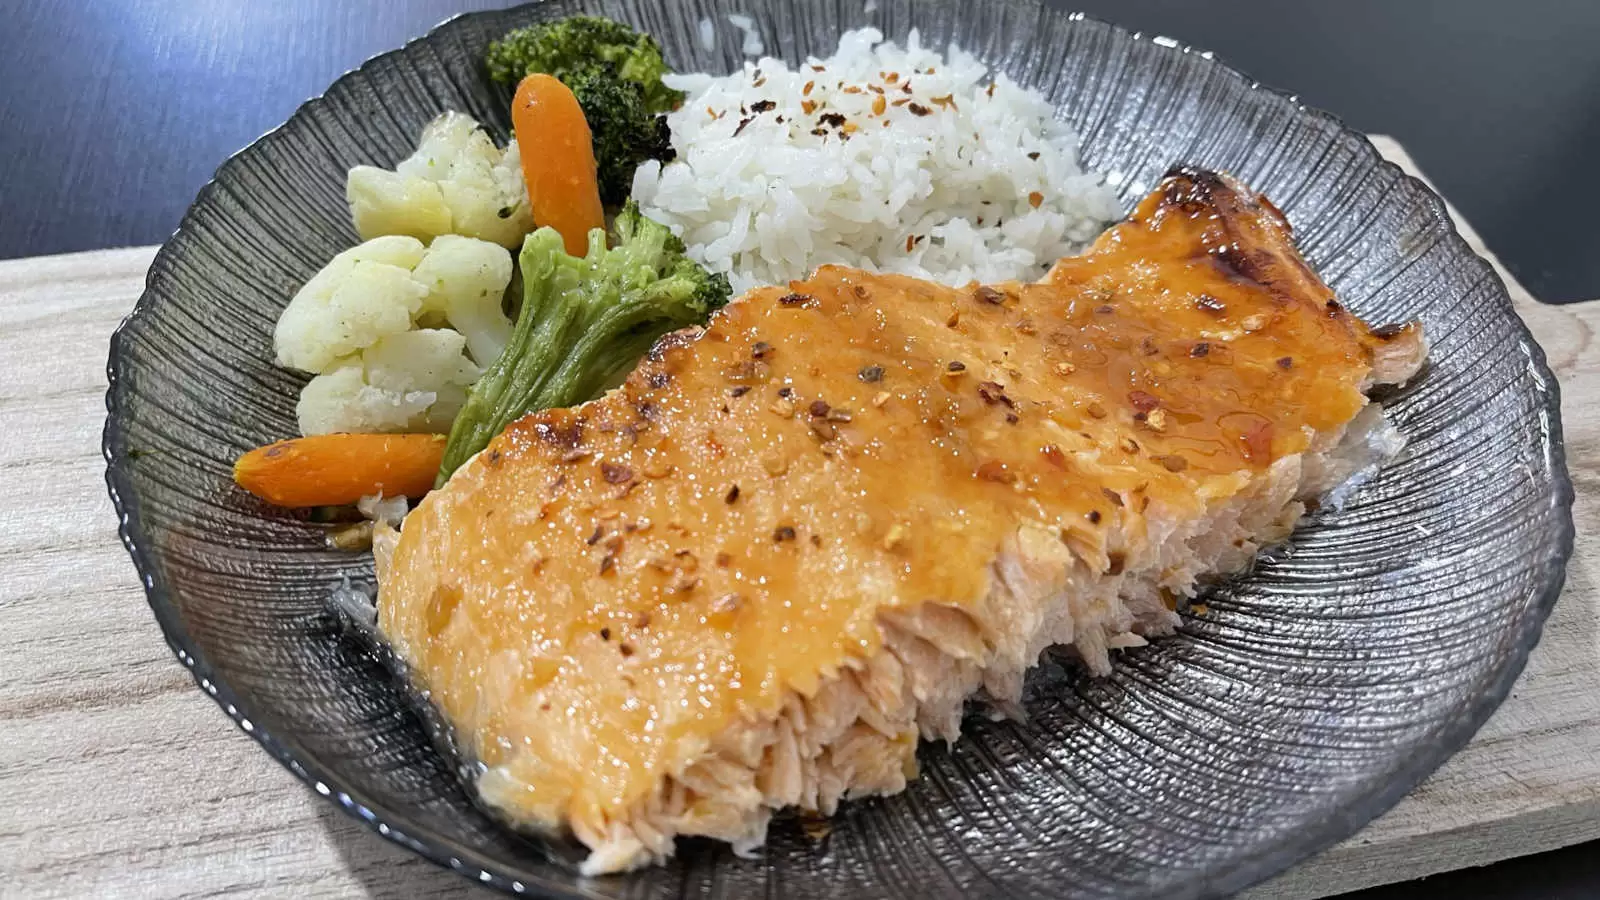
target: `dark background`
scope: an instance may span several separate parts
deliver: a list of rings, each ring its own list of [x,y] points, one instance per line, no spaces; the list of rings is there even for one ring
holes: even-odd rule
[[[1167,35],[1202,48],[1268,84],[1294,91],[1307,103],[1336,113],[1357,129],[1397,137],[1524,285],[1538,298],[1555,302],[1600,298],[1600,46],[1600,0],[1349,0],[1329,3],[1280,0],[1050,0],[1135,29]],[[226,156],[287,118],[304,99],[322,91],[337,75],[467,9],[504,5],[490,0],[0,0],[0,258],[160,242],[173,228],[195,193]],[[1545,855],[1349,896],[1349,900],[1417,898],[1600,898],[1600,843]]]

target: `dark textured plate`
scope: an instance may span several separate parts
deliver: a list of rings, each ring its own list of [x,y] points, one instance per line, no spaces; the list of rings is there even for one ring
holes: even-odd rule
[[[603,3],[572,0],[460,18],[406,48],[371,61],[222,168],[153,264],[145,295],[112,342],[105,451],[124,538],[175,653],[240,726],[307,783],[393,841],[500,889],[549,895],[869,897],[1219,895],[1262,879],[1349,834],[1389,806],[1463,744],[1509,691],[1557,594],[1573,536],[1554,379],[1492,270],[1456,235],[1437,196],[1381,159],[1363,137],[1187,48],[1017,0],[975,5],[946,0],[886,0],[869,16],[858,0],[634,0]],[[1048,661],[1029,683],[1027,723],[972,721],[959,744],[924,748],[924,774],[903,796],[846,805],[823,838],[780,818],[760,859],[738,860],[722,845],[689,842],[670,866],[586,883],[473,808],[380,660],[329,611],[328,594],[344,573],[370,580],[370,568],[324,548],[322,527],[255,502],[230,485],[230,460],[247,448],[293,433],[297,377],[272,366],[271,325],[299,283],[354,240],[341,189],[349,165],[397,162],[433,115],[455,107],[504,129],[506,97],[486,84],[475,63],[488,40],[518,23],[582,10],[623,18],[658,34],[678,68],[726,71],[739,62],[727,12],[755,15],[769,51],[789,58],[830,51],[840,29],[873,22],[900,40],[913,25],[935,46],[952,40],[1049,95],[1083,136],[1086,164],[1107,171],[1128,203],[1177,161],[1229,170],[1269,195],[1293,220],[1301,247],[1350,307],[1372,322],[1421,317],[1433,344],[1431,369],[1390,406],[1410,447],[1343,511],[1298,530],[1293,549],[1220,594],[1174,638],[1121,657],[1113,677],[1093,682]],[[699,48],[695,24],[709,14],[722,28],[716,54]]]

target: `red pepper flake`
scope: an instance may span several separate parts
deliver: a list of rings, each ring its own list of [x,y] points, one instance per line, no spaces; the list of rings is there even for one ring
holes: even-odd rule
[[[809,81],[804,85],[802,92],[802,96],[809,97],[815,86],[815,80]]]
[[[1005,484],[1013,484],[1017,479],[1016,474],[1010,471],[1004,462],[999,460],[988,460],[977,467],[975,474],[980,480]]]
[[[846,122],[846,117],[840,113],[834,112],[825,113],[819,117],[819,122],[824,126],[838,128],[844,126]]]
[[[892,85],[898,83],[900,76],[898,72],[890,72],[885,79],[885,83]]]
[[[1056,444],[1045,444],[1040,449],[1040,455],[1049,464],[1059,469],[1063,469],[1067,468],[1067,461],[1064,454]]]
[[[966,366],[961,360],[953,360],[947,364],[947,371],[953,373],[965,372]]]
[[[1031,192],[1030,193],[1028,198],[1030,206],[1035,209],[1039,208],[1042,204],[1044,198],[1042,193],[1037,191]]]
[[[1104,487],[1101,489],[1104,496],[1117,507],[1124,507],[1124,502],[1120,494],[1109,488]]]
[[[615,555],[608,553],[602,560],[599,567],[599,575],[605,575],[612,573],[615,568]]]
[[[905,244],[905,252],[909,253],[912,252],[915,246],[915,239],[913,235],[908,235]]]
[[[757,115],[773,109],[776,107],[776,103],[769,99],[764,99],[751,105],[750,110]]]
[[[974,295],[976,299],[982,302],[993,305],[1002,305],[1005,301],[1006,295],[1000,291],[988,286],[980,286],[975,290]]]
[[[741,120],[733,133],[734,137],[738,137],[753,120],[751,117],[746,117]]]
[[[1035,151],[1027,154],[1028,158],[1035,161],[1039,159],[1042,153]]]
[[[809,407],[809,412],[811,416],[821,418],[827,417],[830,411],[830,406],[826,401],[819,399],[812,402]]]
[[[597,525],[594,531],[586,540],[586,545],[593,546],[599,542],[603,534],[603,527]]]
[[[743,396],[750,391],[750,386],[746,385],[740,385],[729,390],[729,396],[733,398],[738,398]]]
[[[931,114],[932,110],[927,107],[917,103],[910,103],[908,107],[909,111],[915,115],[920,117],[924,117]]]
[[[792,541],[796,539],[796,530],[791,526],[784,525],[774,530],[773,537],[774,543],[780,543]]]
[[[1140,390],[1134,390],[1129,393],[1129,401],[1138,412],[1147,413],[1157,408],[1160,404],[1159,398]]]
[[[896,107],[902,107],[911,101],[907,98],[900,98],[891,102],[890,105]]]
[[[809,295],[798,293],[789,293],[779,298],[779,302],[780,306],[789,307],[815,308],[818,304],[815,298]]]
[[[1210,345],[1206,342],[1198,342],[1191,347],[1188,355],[1192,358],[1205,358],[1210,352]]]
[[[813,64],[809,67],[815,72],[822,72],[826,71],[825,67],[821,65]]]
[[[758,360],[765,359],[775,351],[771,344],[765,341],[759,341],[751,346],[751,357]]]
[[[1254,460],[1265,460],[1271,452],[1274,430],[1271,421],[1263,421],[1250,428],[1242,437],[1247,458]]]
[[[991,82],[987,87],[986,92],[986,96],[992,98],[994,94],[995,88],[995,83]]]
[[[601,469],[604,480],[611,484],[623,484],[633,479],[632,469],[624,465],[608,462],[602,462]]]
[[[1091,524],[1098,524],[1102,518],[1102,514],[1097,510],[1091,510],[1086,515],[1086,517]]]
[[[885,371],[883,367],[879,365],[870,365],[861,368],[858,372],[857,376],[860,381],[864,383],[876,383],[881,381]]]
[[[608,626],[600,629],[599,634],[603,641],[609,641],[611,637],[611,632]]]
[[[630,643],[622,642],[619,646],[619,651],[623,657],[630,657],[635,653],[635,648]]]
[[[1370,332],[1372,336],[1381,340],[1390,340],[1407,331],[1410,326],[1398,323],[1390,323],[1373,328]]]
[[[1185,471],[1188,467],[1188,463],[1186,459],[1179,455],[1173,454],[1159,457],[1159,462],[1170,472],[1177,473]]]
[[[804,100],[802,103],[802,109],[804,114],[810,115],[818,108],[818,104],[814,101],[810,100]]]
[[[734,484],[729,488],[724,497],[725,504],[732,504],[736,502],[740,495],[740,488],[738,484]]]
[[[1293,364],[1293,358],[1286,356],[1277,360],[1276,363],[1281,369],[1287,370],[1292,368]]]
[[[1326,301],[1326,308],[1328,316],[1332,318],[1337,318],[1343,311],[1343,306],[1335,299],[1331,298]]]

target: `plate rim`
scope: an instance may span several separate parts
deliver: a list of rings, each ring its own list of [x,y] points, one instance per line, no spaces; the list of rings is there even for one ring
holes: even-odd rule
[[[1497,302],[1515,323],[1519,348],[1526,355],[1543,402],[1540,411],[1554,489],[1545,500],[1556,516],[1556,547],[1543,558],[1536,589],[1530,592],[1516,639],[1495,681],[1456,713],[1430,751],[1400,762],[1386,780],[1346,800],[1321,821],[1263,843],[1164,895],[1172,898],[1223,897],[1272,877],[1347,838],[1383,814],[1466,745],[1508,695],[1526,663],[1561,592],[1576,536],[1571,513],[1575,495],[1566,458],[1560,403],[1561,389],[1544,352],[1516,310],[1501,274],[1465,241],[1441,196],[1429,185],[1382,156],[1367,136],[1333,114],[1302,103],[1295,94],[1268,86],[1210,52],[1153,32],[1131,30],[1094,15],[1049,7],[1043,0],[1007,0],[1046,16],[1096,23],[1123,41],[1148,45],[1160,53],[1198,56],[1254,94],[1262,94],[1332,128],[1339,140],[1419,193],[1427,213],[1446,228],[1442,240],[1467,258],[1466,264],[1488,280]],[[124,424],[127,396],[125,345],[146,320],[158,296],[157,277],[169,268],[176,248],[190,233],[196,209],[213,195],[226,173],[249,160],[260,146],[325,104],[330,93],[388,61],[444,39],[466,22],[484,17],[519,17],[547,4],[534,0],[502,9],[460,12],[396,48],[374,55],[339,76],[321,93],[305,101],[284,121],[226,158],[200,190],[151,262],[140,297],[110,337],[102,444],[107,490],[118,518],[118,537],[135,565],[146,597],[171,652],[232,722],[300,781],[375,834],[473,882],[511,893],[561,900],[596,896],[572,884],[513,876],[474,849],[420,827],[412,832],[411,817],[344,785],[291,738],[281,738],[260,727],[229,686],[220,679],[192,641],[159,576],[154,553],[144,546],[140,500],[133,486]]]

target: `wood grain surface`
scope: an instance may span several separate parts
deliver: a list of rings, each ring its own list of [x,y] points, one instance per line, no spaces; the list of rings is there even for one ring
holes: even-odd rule
[[[304,787],[236,729],[173,660],[144,601],[134,569],[117,541],[100,458],[107,338],[138,295],[154,249],[142,248],[0,262],[0,643],[0,896],[255,897],[478,897],[480,889],[380,840]],[[1303,900],[1600,838],[1600,543],[1600,408],[1581,401],[1600,395],[1599,303],[1559,307],[1538,304],[1513,285],[1520,311],[1544,347],[1562,384],[1569,463],[1576,483],[1578,542],[1562,599],[1512,696],[1471,744],[1386,816],[1319,858],[1249,893],[1252,900]],[[1386,155],[1405,161],[1397,144],[1377,138]]]

